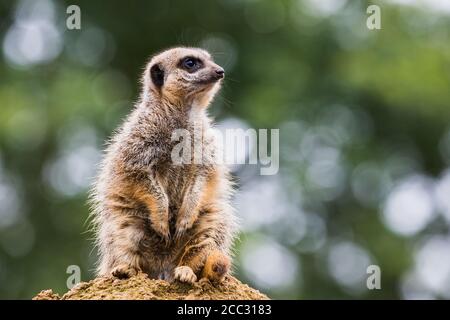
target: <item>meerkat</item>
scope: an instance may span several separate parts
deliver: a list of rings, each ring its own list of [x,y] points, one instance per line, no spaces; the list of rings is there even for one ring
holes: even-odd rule
[[[142,91],[138,102],[108,143],[101,166],[90,197],[99,255],[97,270],[98,275],[126,278],[141,272],[147,273],[151,278],[192,283],[201,278],[207,278],[213,282],[220,282],[231,269],[231,247],[236,231],[236,219],[230,201],[233,189],[232,180],[227,169],[217,161],[217,145],[211,132],[212,121],[207,114],[207,108],[219,89],[224,75],[224,69],[214,63],[209,53],[203,49],[181,47],[167,50],[152,57],[146,66],[142,81]],[[201,124],[202,163],[174,163],[170,157],[175,143],[172,138],[174,130],[183,129],[192,133]]]

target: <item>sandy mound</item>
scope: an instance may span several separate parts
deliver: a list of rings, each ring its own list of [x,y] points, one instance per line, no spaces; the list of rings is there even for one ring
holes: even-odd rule
[[[222,284],[214,286],[208,280],[203,279],[193,285],[184,284],[179,282],[169,283],[163,280],[153,280],[148,278],[146,274],[141,273],[129,279],[122,280],[110,277],[100,277],[88,282],[82,282],[61,297],[50,290],[41,291],[33,300],[90,300],[94,299],[103,300],[114,300],[118,299],[135,300],[217,300],[261,300],[268,299],[268,297],[231,276],[227,277]]]

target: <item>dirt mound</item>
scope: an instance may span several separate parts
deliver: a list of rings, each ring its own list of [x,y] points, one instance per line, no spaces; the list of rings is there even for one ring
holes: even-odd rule
[[[269,298],[265,295],[243,283],[231,276],[226,277],[222,284],[214,286],[208,280],[203,279],[193,285],[184,284],[179,282],[169,283],[163,280],[153,280],[148,278],[146,274],[141,273],[131,278],[122,280],[110,277],[100,277],[88,282],[81,282],[61,297],[50,290],[41,291],[33,300],[116,300],[120,299],[131,300],[222,300],[264,300]]]

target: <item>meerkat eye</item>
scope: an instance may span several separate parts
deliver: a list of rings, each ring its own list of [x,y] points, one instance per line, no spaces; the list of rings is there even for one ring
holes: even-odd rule
[[[193,59],[189,58],[184,61],[184,66],[189,69],[191,69],[196,66],[196,61]]]
[[[182,68],[190,72],[194,72],[201,68],[202,66],[202,62],[200,59],[192,57],[187,57],[183,59],[182,58],[180,65]]]

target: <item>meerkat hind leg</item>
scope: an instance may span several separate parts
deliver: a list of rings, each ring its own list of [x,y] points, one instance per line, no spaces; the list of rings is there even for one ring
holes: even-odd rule
[[[225,276],[229,271],[231,265],[230,258],[219,250],[214,250],[209,253],[202,271],[202,278],[206,278],[212,282],[217,283],[222,282]]]
[[[101,260],[98,270],[99,274],[105,276],[113,276],[119,278],[128,278],[135,275],[139,272],[146,268],[146,260],[142,255],[139,245],[145,236],[145,232],[142,219],[136,216],[126,216],[123,211],[120,215],[110,215],[107,222],[103,223],[98,236],[102,239],[100,249],[102,253]]]
[[[121,279],[126,279],[131,277],[137,275],[139,271],[141,271],[138,267],[134,267],[126,264],[120,264],[112,269],[111,274],[115,277]]]

